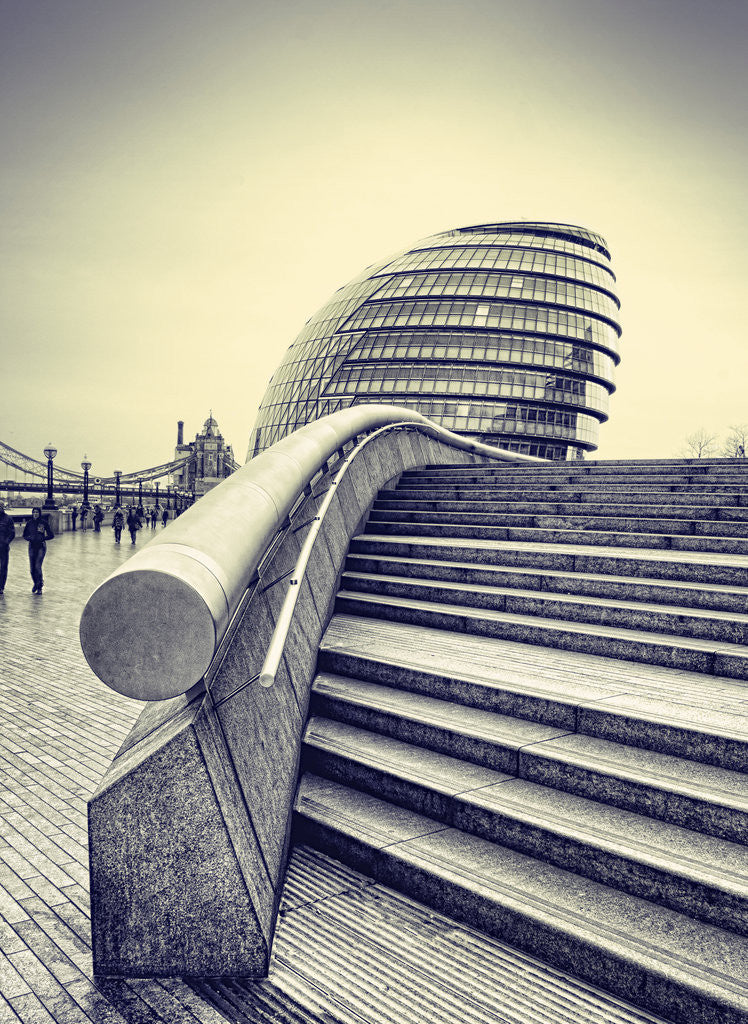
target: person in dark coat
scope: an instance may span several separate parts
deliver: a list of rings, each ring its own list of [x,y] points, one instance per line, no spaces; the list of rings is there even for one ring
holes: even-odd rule
[[[78,514],[77,507],[73,506],[71,511],[72,527],[72,531],[75,532],[76,530],[76,525]]]
[[[4,503],[0,500],[0,595],[4,594],[3,593],[7,577],[9,554],[9,546],[15,536],[15,525],[13,519],[5,512]]]
[[[114,531],[115,541],[118,545],[120,542],[121,534],[125,524],[124,515],[121,508],[117,507],[114,512],[112,523],[112,527]]]
[[[29,542],[29,555],[30,571],[34,585],[32,593],[41,594],[44,582],[42,571],[42,565],[46,552],[46,541],[54,538],[54,534],[46,518],[41,515],[40,507],[33,507],[32,512],[32,517],[28,520],[24,529],[23,538]]]
[[[164,528],[167,524],[169,517],[168,508],[164,507],[161,518],[162,518],[162,525]]]
[[[96,504],[94,507],[93,518],[94,528],[95,532],[100,532],[101,524],[104,518],[104,514],[102,510],[100,505]]]
[[[81,531],[86,532],[88,511],[88,507],[82,504],[80,512],[80,525]]]
[[[131,543],[135,545],[137,532],[141,527],[141,520],[137,510],[133,507],[131,507],[127,517],[127,526],[131,536]]]

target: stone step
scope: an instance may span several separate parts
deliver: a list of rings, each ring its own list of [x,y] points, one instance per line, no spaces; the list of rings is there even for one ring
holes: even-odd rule
[[[554,463],[519,464],[515,463],[494,463],[482,465],[465,465],[449,467],[427,467],[405,471],[402,475],[407,479],[475,478],[479,479],[495,477],[504,478],[532,476],[544,479],[559,477],[575,479],[588,478],[592,479],[603,478],[634,479],[641,478],[654,479],[671,477],[700,480],[725,478],[745,481],[748,476],[748,462],[744,460],[733,460],[728,463],[700,467],[685,462],[648,466],[636,463],[612,465],[604,463],[588,464],[583,466]]]
[[[748,947],[745,938],[704,923],[697,924],[680,914],[500,846],[328,780],[307,774],[302,777],[295,808],[294,836],[298,843],[307,842],[410,896],[513,945],[680,1024],[745,1024],[747,1010],[745,969]]]
[[[498,539],[425,537],[414,534],[397,536],[367,533],[353,537],[349,550],[354,554],[394,555],[415,558],[462,562],[469,560],[478,565],[496,565],[578,572],[674,581],[703,582],[716,585],[744,587],[748,578],[748,557],[727,553],[679,552],[613,547],[592,549],[587,545],[552,543],[512,542]]]
[[[481,472],[560,472],[590,474],[615,472],[622,475],[651,472],[689,472],[699,475],[708,475],[714,472],[748,473],[748,464],[745,459],[731,458],[716,458],[712,459],[667,459],[613,460],[597,459],[571,462],[543,461],[528,463],[521,463],[510,461],[494,461],[483,464],[471,464],[459,463],[417,468],[406,472],[414,474],[432,474],[446,475]]]
[[[446,481],[450,486],[471,484],[501,486],[511,483],[535,482],[561,484],[577,484],[583,487],[599,487],[609,482],[631,487],[641,484],[650,487],[677,485],[734,485],[737,490],[744,487],[748,476],[748,472],[734,472],[699,474],[674,472],[670,473],[573,473],[534,469],[495,470],[483,471],[473,468],[471,472],[453,473],[401,473],[401,482],[407,486],[420,485],[433,486]]]
[[[748,587],[727,587],[702,583],[673,582],[654,579],[554,571],[549,569],[478,565],[471,562],[453,562],[381,555],[349,554],[345,564],[346,571],[446,581],[461,584],[505,587],[559,594],[573,594],[629,601],[637,601],[748,614]]]
[[[642,503],[636,504],[608,501],[601,503],[592,501],[582,502],[574,500],[551,502],[543,500],[531,501],[512,501],[476,498],[463,501],[414,499],[376,499],[373,504],[374,510],[390,510],[436,512],[470,512],[522,514],[535,516],[540,515],[580,515],[634,518],[660,518],[690,520],[709,520],[748,523],[748,507],[736,507],[726,504],[678,504],[674,502],[655,505]]]
[[[579,623],[415,599],[340,591],[334,609],[341,614],[364,615],[484,636],[500,637],[538,645],[595,654],[738,679],[748,679],[748,650],[742,645],[592,623]]]
[[[535,472],[529,473],[525,470],[488,473],[433,475],[401,475],[398,485],[406,488],[471,487],[487,487],[494,488],[531,486],[578,487],[582,489],[600,489],[610,485],[626,489],[667,489],[671,487],[681,487],[699,489],[713,487],[717,490],[726,488],[739,491],[745,488],[748,473],[740,474],[705,475],[701,476],[689,474],[616,474],[602,475],[556,474]]]
[[[424,522],[422,515],[417,522],[403,522],[370,520],[364,532],[389,535],[455,538],[473,538],[491,540],[513,540],[518,542],[570,544],[581,544],[610,547],[614,546],[677,551],[698,551],[724,553],[748,554],[748,539],[725,536],[682,535],[590,529],[560,529],[511,526],[467,525],[451,522],[436,523]]]
[[[578,530],[599,532],[606,531],[648,534],[668,534],[748,538],[748,521],[701,519],[684,519],[673,517],[634,517],[616,514],[599,515],[585,510],[584,514],[555,514],[484,511],[473,510],[459,511],[444,509],[427,510],[420,505],[413,509],[373,508],[369,516],[369,522],[375,530],[379,523],[437,524],[446,529],[453,524],[495,527],[526,527],[547,530]]]
[[[559,484],[528,481],[495,485],[488,483],[463,484],[446,482],[431,486],[402,483],[395,488],[382,489],[378,495],[383,498],[468,500],[485,496],[501,500],[547,500],[550,494],[554,500],[599,502],[609,496],[616,500],[643,502],[641,503],[672,501],[683,503],[699,503],[700,499],[709,503],[718,503],[721,499],[731,505],[746,507],[748,501],[745,486],[678,485],[649,487],[644,482],[634,489],[624,484],[613,482],[596,487],[578,483]]]
[[[347,571],[342,575],[341,588],[348,592],[375,594],[499,611],[521,615],[531,615],[580,623],[591,623],[744,645],[748,639],[748,614],[681,608],[676,605],[599,598],[573,594],[545,595],[533,590],[476,584],[466,588],[463,581],[439,581],[414,577]]]
[[[480,710],[449,701],[337,675],[319,672],[313,683],[311,713],[412,744],[535,783],[639,813],[703,833],[736,842],[744,840],[748,823],[748,785],[744,774],[653,751],[644,750],[497,713]]]
[[[550,650],[511,641],[451,633],[412,625],[351,616],[334,616],[319,647],[318,671],[353,678],[560,728],[738,771],[745,771],[748,764],[748,708],[744,686],[731,680],[565,651]]]
[[[360,790],[467,832],[629,893],[656,902],[728,930],[748,935],[748,849],[742,846],[542,786],[340,722],[312,716],[305,731],[302,769]]]

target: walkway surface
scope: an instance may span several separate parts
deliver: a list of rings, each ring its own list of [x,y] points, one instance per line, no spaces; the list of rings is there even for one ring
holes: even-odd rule
[[[136,548],[128,542],[115,547],[111,528],[100,533],[65,533],[48,544],[43,595],[32,595],[25,542],[12,544],[9,579],[0,602],[0,1024],[225,1024],[226,1019],[245,1024],[495,1024],[659,1024],[656,1019],[433,912],[312,850],[298,847],[289,865],[269,979],[255,985],[216,980],[190,986],[178,979],[111,981],[92,978],[85,804],[143,706],[108,690],[87,667],[78,642],[78,624],[84,603],[96,585],[149,539],[150,531],[141,532]]]

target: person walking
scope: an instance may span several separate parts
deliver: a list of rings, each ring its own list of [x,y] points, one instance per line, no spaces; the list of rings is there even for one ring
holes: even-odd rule
[[[42,565],[46,552],[46,541],[54,538],[54,534],[46,518],[42,517],[41,510],[38,506],[32,509],[32,516],[27,522],[24,529],[23,538],[29,542],[29,555],[30,571],[34,586],[31,593],[41,594],[44,582],[42,571]]]
[[[125,524],[124,516],[121,508],[117,507],[114,512],[112,523],[112,527],[114,531],[116,545],[120,543],[121,534]]]
[[[72,528],[72,532],[76,532],[76,523],[78,515],[78,511],[76,506],[73,506],[71,512]]]
[[[4,503],[0,500],[0,596],[3,594],[7,576],[9,556],[9,546],[15,537],[15,525],[13,519],[5,511]]]
[[[87,524],[88,509],[86,505],[82,505],[80,512],[80,527],[82,532],[86,532]]]
[[[169,517],[168,508],[164,507],[161,518],[162,518],[162,527],[166,527]]]
[[[94,506],[93,520],[95,532],[100,532],[102,522],[104,518],[104,514],[99,503]]]
[[[141,527],[141,521],[137,511],[134,507],[131,507],[127,517],[127,526],[131,536],[131,543],[135,545],[137,532]]]
[[[158,511],[155,507],[151,509],[150,517],[150,521],[151,529],[155,529],[157,524]]]

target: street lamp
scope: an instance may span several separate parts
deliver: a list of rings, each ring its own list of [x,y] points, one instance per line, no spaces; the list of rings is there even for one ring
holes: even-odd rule
[[[47,459],[47,494],[43,508],[53,510],[57,507],[54,501],[53,494],[53,461],[57,454],[57,449],[50,444],[44,449],[44,454]]]
[[[116,468],[113,472],[115,477],[115,506],[119,507],[121,502],[120,483],[120,478],[122,471]]]
[[[81,467],[84,471],[83,496],[82,506],[87,509],[90,507],[88,498],[89,476],[89,472],[91,468],[91,462],[87,460],[87,457],[84,453],[84,459],[81,463]]]
[[[158,480],[155,483],[155,507],[157,510],[160,508],[159,497],[159,488],[160,484]]]

